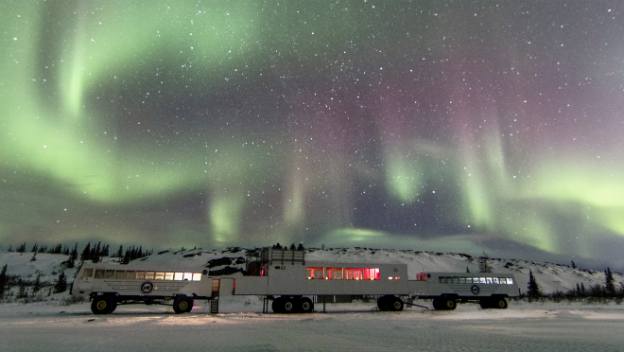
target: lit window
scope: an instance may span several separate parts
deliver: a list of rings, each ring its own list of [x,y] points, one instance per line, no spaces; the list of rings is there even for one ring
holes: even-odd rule
[[[164,280],[165,273],[163,272],[156,272],[155,275],[155,280]]]
[[[183,278],[185,280],[191,281],[193,278],[193,273],[187,272],[185,272]]]
[[[181,272],[175,272],[174,275],[174,280],[179,281],[183,280],[183,273]]]
[[[494,284],[499,284],[499,278],[492,278]]]
[[[136,271],[136,279],[139,280],[144,280],[145,278],[145,272],[138,271],[137,273]]]
[[[174,278],[174,273],[172,272],[168,272],[166,273],[165,274],[165,280],[173,280]]]
[[[126,278],[125,275],[125,271],[116,271],[115,276],[116,279],[120,279],[122,280]]]
[[[85,269],[82,273],[81,277],[84,278],[89,278],[91,277],[93,273],[93,269],[89,268],[90,269]]]
[[[465,283],[467,284],[471,284],[472,282],[472,278],[465,278]]]
[[[145,272],[145,279],[148,280],[154,280],[155,273],[153,272]]]
[[[484,277],[480,277],[479,280],[480,283],[482,284],[486,284],[486,278]]]
[[[343,279],[343,275],[342,268],[327,268],[327,277],[330,279],[335,280],[339,280]]]
[[[321,267],[308,267],[306,268],[307,272],[307,278],[310,279],[322,279],[324,278],[323,273],[323,268]]]
[[[486,280],[486,284],[493,284],[493,279],[491,277],[487,277]]]
[[[512,285],[513,283],[513,279],[511,278],[507,278],[507,284]]]
[[[427,281],[428,279],[428,274],[425,272],[419,272],[421,273],[417,273],[416,280],[419,281]]]
[[[200,273],[193,273],[192,280],[195,281],[201,281],[201,278],[202,274]]]

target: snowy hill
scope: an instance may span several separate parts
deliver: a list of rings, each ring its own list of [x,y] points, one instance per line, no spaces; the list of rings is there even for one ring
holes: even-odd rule
[[[424,271],[479,272],[479,258],[465,254],[428,252],[407,250],[371,249],[357,248],[317,249],[306,249],[306,259],[313,261],[400,263],[407,263],[409,279],[415,279],[416,273]],[[514,274],[523,292],[526,292],[530,269],[534,274],[542,292],[546,294],[571,290],[581,283],[587,288],[597,285],[604,285],[605,279],[604,272],[578,269],[563,265],[514,259],[488,258],[488,265],[493,272]],[[7,264],[7,274],[16,280],[20,279],[30,286],[39,274],[44,289],[38,294],[38,299],[64,299],[68,293],[48,296],[51,287],[62,270],[66,274],[68,283],[72,283],[76,268],[67,269],[64,263],[67,259],[67,255],[39,253],[35,261],[31,261],[32,253],[0,252],[0,267]],[[231,248],[223,250],[208,250],[196,249],[192,250],[162,251],[135,261],[149,266],[149,263],[180,265],[209,270],[210,275],[229,275],[244,270],[248,249]],[[615,285],[619,290],[623,287],[624,277],[618,273],[614,273]],[[105,257],[104,262],[117,263],[119,258]],[[13,287],[7,301],[15,297],[17,288]]]

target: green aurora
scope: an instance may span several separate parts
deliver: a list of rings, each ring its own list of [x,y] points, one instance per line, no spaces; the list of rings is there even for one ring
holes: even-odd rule
[[[117,242],[138,242],[161,246],[193,245],[216,246],[300,242],[314,244],[441,248],[465,251],[513,254],[517,247],[530,252],[610,261],[624,266],[615,248],[624,245],[624,104],[624,31],[619,10],[600,3],[568,5],[561,1],[540,2],[369,1],[214,1],[196,2],[52,1],[1,1],[0,6],[2,56],[0,62],[0,238],[4,243],[69,241],[95,239]]]

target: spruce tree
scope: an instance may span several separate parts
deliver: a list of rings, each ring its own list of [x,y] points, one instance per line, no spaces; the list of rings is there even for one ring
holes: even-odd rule
[[[537,298],[541,296],[541,295],[538,284],[537,283],[534,276],[530,270],[529,274],[528,291],[528,297],[531,298]]]
[[[26,286],[24,281],[20,278],[18,281],[18,293],[17,298],[25,298],[27,297],[26,290]]]
[[[41,288],[40,275],[40,274],[38,274],[33,285],[32,292],[34,296]]]
[[[84,248],[80,257],[80,260],[84,262],[85,261],[91,259],[91,248],[90,241]]]
[[[61,271],[58,277],[54,287],[54,292],[56,293],[60,293],[66,291],[67,287],[67,284],[66,277],[63,271]]]
[[[78,259],[78,248],[77,250],[78,245],[76,242],[75,244],[69,255],[70,255],[71,259],[74,261]]]
[[[26,243],[22,243],[21,245],[17,247],[16,252],[20,253],[24,253],[26,250]]]
[[[605,270],[605,292],[607,296],[613,296],[615,295],[615,291],[614,280],[613,275],[609,267]]]
[[[8,278],[6,273],[7,271],[7,264],[5,264],[2,268],[0,272],[0,299],[2,299],[4,295],[4,290],[6,285],[8,281]]]

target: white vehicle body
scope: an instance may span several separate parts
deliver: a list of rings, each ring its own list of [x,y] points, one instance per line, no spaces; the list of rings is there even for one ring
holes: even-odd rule
[[[80,269],[72,285],[71,292],[73,297],[88,298],[92,301],[91,309],[94,314],[105,314],[112,313],[118,304],[125,304],[141,302],[148,304],[162,304],[171,300],[176,313],[189,312],[192,308],[194,298],[210,298],[198,296],[202,292],[207,292],[206,285],[210,285],[211,281],[206,279],[204,273],[194,268],[178,268],[139,265],[95,264],[84,263]]]
[[[361,295],[408,294],[408,289],[404,283],[407,276],[407,267],[403,264],[340,263],[328,262],[306,262],[305,265],[288,263],[273,265],[267,269],[262,277],[244,276],[239,276],[212,278],[214,280],[221,280],[228,279],[235,280],[233,294],[238,295]]]
[[[153,265],[149,266],[97,264],[91,264],[85,263],[81,268],[72,287],[72,296],[90,297],[97,294],[112,293],[124,296],[173,297],[180,294],[193,296],[206,290],[202,287],[202,273],[196,269],[186,268],[178,268],[174,270],[170,267],[166,268]]]

